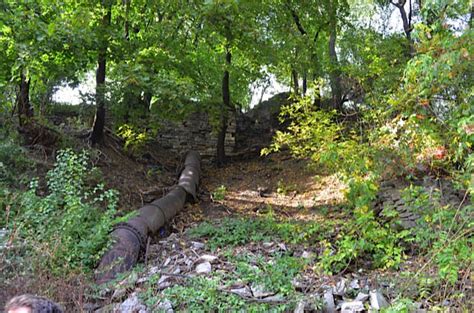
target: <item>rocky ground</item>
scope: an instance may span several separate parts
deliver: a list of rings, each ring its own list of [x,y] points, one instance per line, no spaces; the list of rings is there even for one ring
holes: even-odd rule
[[[84,307],[91,312],[114,312],[235,311],[293,311],[356,312],[379,310],[393,303],[401,289],[410,292],[412,280],[396,271],[371,270],[371,264],[357,263],[339,273],[325,274],[317,264],[327,243],[337,237],[339,229],[351,216],[344,206],[344,185],[334,176],[309,168],[307,162],[294,160],[283,154],[266,158],[235,162],[221,169],[205,164],[199,201],[186,207],[148,246],[141,265],[112,284],[100,297],[100,305],[90,303]],[[375,206],[380,213],[387,207],[403,210],[404,204],[400,194],[401,184],[385,183]],[[411,311],[426,312],[429,307],[429,301],[414,299]],[[404,269],[422,267],[423,257],[410,257],[403,265]],[[461,201],[451,187],[445,187],[443,199],[447,201]],[[431,188],[436,182],[424,181],[425,188]],[[407,221],[414,219],[410,214]]]

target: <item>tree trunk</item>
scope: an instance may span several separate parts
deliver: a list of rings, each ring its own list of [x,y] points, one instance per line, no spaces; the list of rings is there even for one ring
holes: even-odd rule
[[[228,68],[231,64],[231,53],[228,47],[227,49],[226,56],[226,65],[227,67],[224,73],[222,81],[222,89],[223,103],[221,111],[221,124],[219,130],[217,141],[217,164],[221,167],[225,162],[226,157],[225,152],[225,139],[227,130],[228,116],[228,112],[231,107],[230,94],[230,74]]]
[[[26,78],[26,76],[22,70],[20,77],[20,85],[19,92],[17,98],[19,125],[22,126],[26,123],[28,123],[28,119],[33,116],[33,111],[29,99],[30,80]]]
[[[307,92],[307,71],[305,70],[303,74],[302,88],[303,96],[305,96]]]
[[[111,6],[108,5],[106,14],[102,20],[102,41],[99,48],[98,55],[98,65],[96,73],[96,112],[94,120],[93,128],[90,140],[93,145],[103,143],[105,122],[105,87],[106,69],[107,55],[108,39],[106,33],[106,31],[110,24],[111,20]],[[101,5],[106,5],[103,1]]]
[[[298,74],[296,70],[294,69],[292,69],[292,74],[293,88],[294,94],[298,95],[299,93],[299,89]]]
[[[149,113],[151,104],[152,96],[153,96],[151,92],[147,91],[145,91],[143,97],[143,105],[145,109],[145,112]]]
[[[338,67],[338,60],[336,51],[337,29],[337,22],[336,9],[335,5],[334,0],[330,0],[330,23],[329,25],[330,29],[329,46],[328,44],[329,51],[329,55],[331,63],[330,77],[332,94],[332,98],[331,100],[332,108],[338,111],[341,111],[342,105],[342,91],[341,84],[340,71]]]
[[[404,32],[407,39],[409,43],[409,53],[410,55],[414,55],[415,51],[413,43],[411,36],[412,28],[411,22],[412,18],[412,5],[411,0],[409,0],[409,10],[408,14],[405,8],[406,0],[398,0],[400,1],[396,2],[391,1],[392,4],[398,8],[400,13],[403,25]]]

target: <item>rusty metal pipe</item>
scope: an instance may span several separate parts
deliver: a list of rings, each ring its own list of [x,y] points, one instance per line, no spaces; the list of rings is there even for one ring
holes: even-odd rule
[[[146,243],[149,236],[155,233],[179,212],[183,208],[186,200],[196,200],[200,173],[200,154],[191,150],[186,156],[183,169],[179,178],[178,184],[171,189],[165,196],[150,203],[140,208],[137,215],[131,218],[126,222],[118,224],[114,229],[111,234],[114,243],[109,250],[105,253],[100,262],[96,274],[96,282],[100,284],[107,282],[115,278],[118,274],[126,271],[133,267],[138,261],[140,254],[146,247]]]

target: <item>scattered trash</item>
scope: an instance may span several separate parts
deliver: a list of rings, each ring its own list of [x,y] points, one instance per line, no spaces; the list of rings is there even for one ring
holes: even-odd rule
[[[352,301],[350,302],[344,302],[341,307],[341,313],[348,313],[359,312],[364,311],[364,305],[362,301]]]
[[[305,305],[306,307],[306,302],[302,300],[300,301],[299,301],[295,308],[294,312],[292,313],[304,313]]]
[[[205,246],[205,244],[200,242],[192,241],[191,243],[193,248],[197,250],[203,249]]]
[[[266,291],[264,286],[260,285],[252,285],[251,287],[251,291],[253,295],[253,297],[258,298],[262,298],[274,295],[276,293],[272,292]]]
[[[199,261],[204,261],[212,263],[218,259],[218,257],[217,256],[209,255],[205,254],[207,255],[202,255],[199,259]]]
[[[249,298],[253,296],[252,295],[248,287],[241,287],[243,288],[238,288],[232,289],[228,292],[230,292],[245,298]]]
[[[355,299],[355,301],[360,301],[364,302],[368,300],[369,298],[369,294],[361,292],[360,292]]]
[[[383,308],[388,307],[389,305],[387,301],[381,293],[376,290],[372,290],[374,291],[370,291],[370,304],[373,309],[379,310]]]
[[[360,289],[359,281],[358,279],[354,279],[350,282],[349,287],[349,288],[354,289]]]
[[[313,257],[313,253],[309,252],[305,250],[302,254],[301,257],[305,259],[309,259]]]
[[[124,302],[120,304],[118,312],[122,313],[137,312],[143,312],[141,313],[149,312],[146,307],[146,306],[141,303],[136,293],[132,293],[129,298],[127,298]]]
[[[332,291],[329,289],[327,289],[324,293],[323,297],[324,301],[323,312],[326,313],[332,313],[336,311],[336,306],[334,301],[334,297]]]
[[[164,299],[160,301],[160,302],[156,308],[160,312],[170,313],[174,313],[173,306],[172,308],[172,304],[168,299]]]
[[[199,274],[206,274],[211,272],[212,268],[211,263],[206,261],[206,262],[201,263],[196,266],[196,273]]]
[[[342,278],[336,285],[337,286],[333,287],[333,294],[336,295],[340,296],[344,296],[344,295],[346,291],[346,279]]]

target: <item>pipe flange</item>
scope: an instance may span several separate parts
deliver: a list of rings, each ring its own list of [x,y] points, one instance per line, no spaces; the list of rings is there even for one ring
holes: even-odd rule
[[[114,230],[119,229],[125,229],[130,231],[135,235],[138,240],[140,244],[140,250],[144,250],[146,247],[147,237],[142,234],[137,228],[130,224],[126,222],[120,222],[114,226]]]

